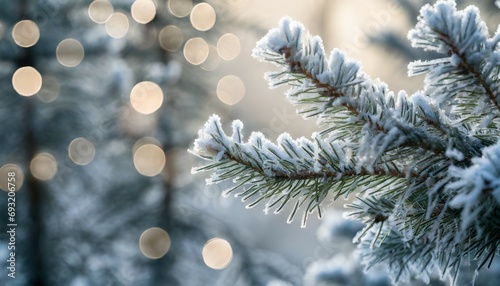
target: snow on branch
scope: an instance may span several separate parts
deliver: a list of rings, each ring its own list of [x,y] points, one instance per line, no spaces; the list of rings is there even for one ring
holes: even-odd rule
[[[426,284],[430,283],[430,277],[437,268],[435,262],[434,251],[435,243],[420,241],[408,241],[396,230],[384,226],[379,230],[374,230],[379,227],[370,228],[366,236],[358,246],[360,255],[366,271],[376,266],[386,266],[385,269],[389,272],[392,282],[396,285],[403,283],[409,283],[414,274]],[[444,260],[449,259],[450,254],[444,253],[442,259]],[[379,235],[380,231],[384,235]],[[373,247],[374,243],[377,247]]]
[[[218,116],[214,115],[208,120],[203,129],[199,131],[192,153],[204,159],[211,161],[208,165],[192,169],[194,173],[204,171],[214,171],[207,184],[218,183],[231,179],[233,186],[225,192],[226,195],[240,188],[244,189],[236,195],[246,200],[257,195],[257,200],[248,206],[253,206],[262,200],[267,199],[266,212],[271,208],[276,207],[275,212],[279,212],[287,202],[294,198],[298,198],[291,216],[290,221],[300,206],[307,204],[303,224],[309,213],[316,209],[321,214],[320,204],[330,191],[338,192],[337,196],[345,195],[357,189],[358,184],[364,183],[362,189],[367,190],[372,188],[382,180],[388,180],[388,186],[393,185],[399,187],[406,181],[406,173],[394,165],[386,165],[369,170],[356,168],[351,149],[347,145],[340,141],[333,142],[320,138],[318,134],[313,134],[313,141],[303,138],[295,140],[285,133],[278,138],[278,144],[273,144],[260,133],[253,132],[247,142],[243,141],[242,129],[244,125],[239,121],[233,121],[232,128],[233,135],[229,136],[224,133]]]
[[[490,201],[494,199],[500,206],[500,141],[494,145],[483,149],[483,156],[478,158],[472,158],[473,165],[468,168],[453,168],[450,172],[457,180],[447,186],[448,192],[454,196],[450,203],[451,207],[462,209],[461,215],[462,219],[462,230],[466,230],[468,226],[476,224],[482,221],[480,217],[488,214],[488,209],[492,210]]]
[[[499,78],[500,52],[498,48],[499,32],[490,40],[486,24],[479,17],[479,11],[475,6],[470,6],[463,10],[457,11],[455,1],[439,1],[434,5],[427,4],[420,11],[419,21],[414,29],[407,33],[413,47],[434,51],[447,55],[447,57],[428,61],[415,61],[409,65],[409,76],[428,73],[426,81],[428,88],[437,87],[432,94],[438,102],[453,99],[459,92],[468,91],[473,91],[478,87],[483,89],[496,110],[500,109],[500,83]],[[488,109],[483,113],[490,113]]]
[[[479,11],[472,6],[458,12],[454,1],[442,1],[421,8],[418,25],[408,34],[413,46],[442,53],[444,57],[425,62],[417,61],[409,65],[409,74],[427,73],[424,89],[411,95],[403,91],[396,93],[390,91],[385,83],[372,79],[360,70],[360,65],[336,49],[327,58],[320,38],[307,33],[302,24],[286,18],[257,43],[252,55],[260,60],[273,63],[281,67],[280,71],[266,74],[271,86],[289,85],[288,99],[299,107],[304,117],[316,117],[323,130],[307,138],[292,139],[286,132],[274,144],[259,133],[252,133],[247,141],[243,141],[242,122],[233,121],[231,136],[224,133],[219,117],[213,115],[200,131],[191,152],[210,162],[205,166],[194,168],[193,172],[212,171],[209,183],[225,183],[229,185],[226,195],[238,189],[241,200],[254,199],[250,206],[266,200],[265,210],[279,212],[287,203],[295,201],[289,222],[300,207],[304,207],[303,226],[309,213],[316,210],[321,214],[321,203],[329,193],[335,199],[356,192],[359,198],[348,206],[352,211],[348,216],[362,221],[367,226],[357,235],[366,265],[387,264],[395,281],[405,281],[417,272],[426,281],[433,269],[438,269],[454,283],[462,264],[477,260],[478,269],[493,259],[500,241],[498,218],[500,210],[500,144],[498,137],[500,126],[500,28],[490,39],[486,26],[479,18]]]
[[[335,49],[327,61],[320,37],[305,34],[303,25],[288,18],[280,20],[279,28],[273,29],[258,43],[252,54],[258,59],[271,62],[283,67],[282,71],[268,74],[271,86],[286,84],[291,86],[288,96],[292,103],[306,105],[301,111],[306,117],[317,116],[320,122],[328,127],[322,134],[337,139],[358,142],[363,145],[360,149],[361,164],[369,168],[385,151],[402,146],[417,146],[440,153],[445,153],[447,142],[427,131],[428,122],[435,120],[437,116],[422,112],[416,105],[409,100],[409,96],[404,92],[396,94],[388,90],[386,84],[372,80],[359,70],[360,66],[357,62],[347,59],[341,51]],[[360,132],[351,132],[358,129]],[[426,117],[433,116],[431,120]]]
[[[301,111],[306,117],[315,116],[322,116],[332,105],[335,100],[349,95],[354,96],[360,93],[360,84],[367,80],[363,74],[359,71],[360,67],[357,62],[347,59],[341,51],[335,49],[327,61],[321,38],[317,36],[311,36],[305,32],[302,24],[287,17],[281,20],[278,28],[270,30],[267,35],[260,40],[253,52],[253,56],[260,60],[271,62],[283,67],[283,71],[266,74],[272,88],[286,83],[292,86],[288,94],[290,100],[296,104],[308,104],[308,108]],[[339,103],[334,105],[344,105],[348,107],[348,103]]]

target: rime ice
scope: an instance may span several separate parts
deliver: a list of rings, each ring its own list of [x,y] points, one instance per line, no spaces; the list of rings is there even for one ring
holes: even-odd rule
[[[357,193],[357,200],[349,206],[349,217],[363,221],[366,227],[358,234],[361,258],[367,268],[387,264],[394,283],[405,282],[414,276],[428,282],[432,273],[438,271],[453,284],[460,265],[476,260],[481,267],[498,252],[496,238],[500,230],[497,215],[500,211],[500,144],[498,138],[500,127],[500,54],[498,46],[500,29],[491,38],[477,8],[471,6],[459,11],[453,1],[439,1],[434,5],[426,5],[421,9],[417,25],[408,35],[413,47],[440,53],[439,57],[426,61],[418,60],[409,64],[408,75],[425,74],[424,89],[411,95],[404,91],[394,92],[383,82],[372,79],[361,70],[361,66],[336,49],[327,57],[320,38],[309,34],[300,23],[286,17],[258,42],[252,54],[255,58],[278,65],[282,70],[265,75],[272,87],[288,84],[287,97],[304,117],[315,117],[321,130],[309,138],[292,139],[286,132],[274,144],[259,133],[252,133],[247,141],[243,141],[242,122],[234,121],[230,137],[223,132],[218,116],[211,117],[200,133],[192,152],[209,161],[208,165],[196,168],[195,171],[213,171],[211,182],[231,181],[233,186],[225,193],[235,192],[244,200],[253,199],[249,207],[264,201],[266,211],[280,212],[287,203],[293,205],[289,221],[303,208],[302,226],[313,210],[321,215],[323,207],[321,203],[330,193],[335,199]],[[314,275],[334,275],[330,270],[317,268]],[[345,270],[337,269],[340,278]]]

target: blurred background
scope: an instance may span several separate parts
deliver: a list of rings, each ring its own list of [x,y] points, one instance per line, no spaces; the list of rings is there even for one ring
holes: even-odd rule
[[[431,1],[411,0],[344,1],[236,0],[193,1],[189,0],[17,0],[0,0],[0,187],[1,221],[0,246],[1,285],[303,285],[305,275],[316,261],[328,259],[340,250],[317,237],[329,231],[319,225],[324,221],[312,217],[304,229],[297,220],[287,225],[287,212],[265,215],[260,204],[249,210],[238,198],[222,198],[223,185],[205,186],[204,174],[191,175],[191,168],[204,163],[187,152],[205,120],[213,113],[219,114],[227,127],[233,119],[243,120],[247,137],[251,131],[260,131],[272,140],[285,131],[295,137],[309,137],[317,128],[313,119],[303,120],[286,100],[284,88],[269,90],[263,74],[278,67],[258,62],[250,56],[256,42],[286,14],[303,23],[312,34],[322,36],[327,52],[337,47],[361,62],[365,72],[388,83],[392,90],[415,91],[422,87],[422,79],[406,77],[406,66],[410,60],[432,56],[409,48],[405,33],[415,24],[420,5]],[[345,201],[327,202],[325,208],[341,210]],[[7,276],[12,266],[12,252],[15,256],[15,279]],[[482,5],[490,11],[495,1],[484,1]],[[482,14],[492,22],[498,12]],[[339,217],[340,212],[331,212],[331,216]],[[14,227],[15,235],[7,232]]]

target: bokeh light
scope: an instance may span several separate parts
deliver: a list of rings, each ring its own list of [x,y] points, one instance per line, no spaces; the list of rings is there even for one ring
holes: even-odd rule
[[[190,63],[194,65],[199,65],[204,62],[207,58],[209,53],[209,46],[203,38],[197,37],[196,38],[192,38],[187,41],[184,47],[184,56],[186,60]]]
[[[221,238],[213,238],[208,241],[204,246],[202,252],[202,256],[205,263],[210,268],[218,270],[226,268],[229,264],[233,258],[233,254],[231,246],[228,241]]]
[[[39,72],[34,68],[29,66],[25,66],[18,69],[14,72],[12,79],[12,83],[13,87],[17,93],[23,96],[31,96],[37,93],[41,89],[42,83],[42,78]]]
[[[139,245],[140,249],[144,256],[153,259],[158,259],[164,256],[168,251],[170,247],[171,243],[170,237],[166,231],[157,227],[153,227],[148,229],[142,233],[139,239]]]
[[[9,192],[9,182],[11,183],[10,187],[14,186],[15,191],[16,191],[20,190],[24,182],[24,173],[20,167],[18,165],[14,164],[6,164],[1,167],[0,168],[0,189],[5,190],[3,191]],[[12,173],[10,172],[14,172],[14,176],[10,176],[9,173]],[[14,178],[12,181],[12,179],[9,181],[10,178]]]
[[[135,151],[133,157],[134,165],[136,169],[140,174],[145,176],[152,177],[157,175],[161,173],[164,167],[166,161],[165,154],[162,149],[158,146],[154,144],[144,144]]]
[[[185,17],[189,15],[193,7],[193,4],[191,0],[168,0],[168,9],[170,13],[176,17],[180,18]]]
[[[118,12],[117,12],[113,14],[112,15],[105,24],[105,28],[108,35],[113,38],[118,39],[124,37],[127,33],[129,29],[129,22],[128,18],[125,14]]]
[[[84,49],[82,45],[78,40],[69,38],[64,40],[59,43],[56,49],[56,57],[60,64],[67,67],[74,67],[80,64],[84,57]]]
[[[216,14],[214,8],[210,4],[206,3],[200,3],[193,7],[190,15],[190,19],[192,26],[196,29],[200,31],[207,31],[213,27],[216,21]]]
[[[113,14],[114,10],[113,6],[109,1],[105,0],[95,0],[89,5],[88,12],[89,16],[91,20],[98,24],[103,24],[107,22]]]
[[[218,52],[217,48],[215,46],[209,45],[209,51],[208,55],[206,59],[200,66],[203,70],[210,71],[212,71],[216,69],[219,65],[221,61]]]
[[[174,52],[178,50],[181,46],[183,42],[183,37],[181,29],[176,26],[172,25],[168,25],[161,30],[159,34],[159,42],[161,47],[167,51],[172,52]]]
[[[44,181],[48,181],[52,179],[56,175],[57,171],[57,163],[55,159],[51,154],[43,152],[44,153],[40,153],[33,158],[30,164],[30,171],[33,176],[38,179]]]
[[[146,24],[153,20],[156,14],[156,7],[153,1],[149,0],[135,0],[131,7],[131,14],[133,19],[137,22],[141,24]]]
[[[145,114],[150,114],[154,112],[160,108],[163,102],[163,92],[161,88],[155,83],[150,81],[144,81],[135,85],[132,90],[130,94],[130,101],[133,108],[140,113]]]
[[[15,42],[18,46],[26,48],[35,45],[38,41],[40,37],[40,32],[38,27],[36,23],[30,20],[23,20],[16,23],[12,30],[12,36]]]
[[[42,76],[42,84],[41,88],[37,94],[36,95],[40,100],[41,101],[47,103],[55,101],[58,97],[60,93],[61,87],[60,80],[56,77],[52,76],[48,75],[50,76]]]
[[[217,43],[217,48],[220,56],[225,60],[232,60],[236,58],[240,53],[241,49],[241,46],[239,38],[235,35],[231,33],[228,33],[220,37]]]
[[[93,161],[95,154],[95,148],[92,142],[85,138],[76,138],[69,144],[68,151],[69,158],[77,165],[86,165]]]
[[[246,89],[244,84],[242,80],[238,77],[233,75],[229,75],[224,77],[218,82],[217,89],[217,95],[220,100],[224,103],[228,105],[233,105],[237,103],[244,97]]]

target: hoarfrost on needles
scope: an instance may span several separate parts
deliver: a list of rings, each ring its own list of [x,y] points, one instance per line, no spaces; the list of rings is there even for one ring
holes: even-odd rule
[[[279,212],[288,204],[292,205],[289,223],[303,207],[302,227],[311,212],[323,213],[322,201],[331,193],[335,199],[358,193],[357,200],[347,206],[352,210],[348,215],[363,222],[366,226],[357,236],[363,263],[369,268],[379,265],[390,265],[391,278],[396,282],[407,281],[414,277],[428,282],[433,271],[439,270],[443,279],[447,278],[454,284],[462,265],[478,260],[479,268],[492,259],[498,248],[495,238],[500,230],[495,222],[500,209],[500,143],[498,139],[500,111],[500,50],[500,27],[490,39],[486,25],[479,17],[478,9],[471,6],[458,11],[454,1],[441,1],[423,6],[416,27],[407,34],[412,46],[440,54],[436,59],[412,61],[408,66],[408,75],[425,74],[424,89],[411,95],[404,91],[392,92],[384,82],[364,74],[357,62],[346,57],[342,51],[335,49],[327,58],[321,39],[306,32],[303,25],[287,17],[258,42],[252,54],[256,59],[277,64],[282,70],[266,74],[271,87],[288,84],[287,97],[304,117],[315,117],[322,130],[307,138],[294,139],[287,133],[281,134],[275,144],[259,133],[252,133],[247,141],[243,141],[242,122],[233,121],[231,136],[225,135],[218,116],[212,116],[200,131],[192,152],[210,163],[193,171],[212,171],[211,182],[231,181],[232,187],[224,193],[236,192],[245,201],[250,199],[249,208],[265,200],[265,210]],[[352,271],[332,260],[328,266],[317,264],[305,275],[315,281],[346,278]],[[331,233],[322,229],[322,236],[336,235],[346,229],[338,229]]]

